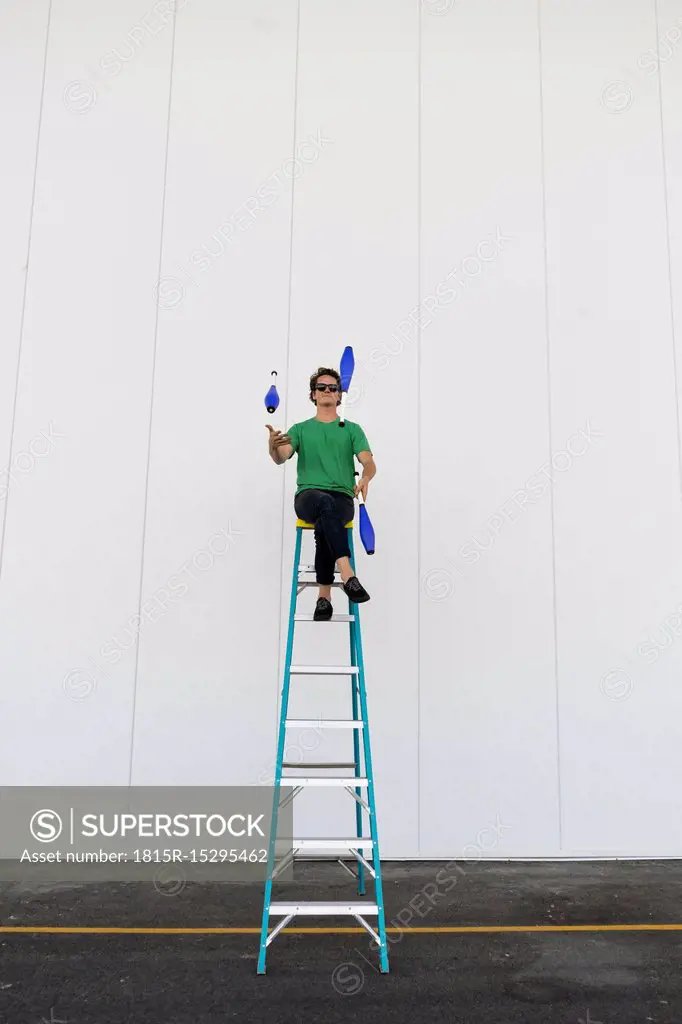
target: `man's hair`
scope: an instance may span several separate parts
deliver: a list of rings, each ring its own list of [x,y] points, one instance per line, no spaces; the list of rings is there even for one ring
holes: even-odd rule
[[[314,404],[314,393],[319,378],[323,376],[330,376],[334,378],[339,386],[341,383],[341,378],[339,373],[333,368],[319,367],[317,371],[310,377],[310,399]],[[340,403],[340,393],[336,404]]]

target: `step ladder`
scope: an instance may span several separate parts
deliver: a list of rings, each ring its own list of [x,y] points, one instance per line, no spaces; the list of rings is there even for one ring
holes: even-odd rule
[[[297,612],[297,596],[308,587],[318,587],[313,566],[300,564],[303,531],[313,529],[313,524],[297,519],[287,643],[282,688],[271,829],[257,973],[265,975],[267,950],[275,938],[295,916],[353,917],[368,931],[378,949],[381,973],[389,971],[382,884],[359,611],[359,606],[348,601],[349,614],[334,614],[329,622],[314,622],[312,614]],[[355,801],[355,835],[350,828],[341,837],[321,838],[294,838],[288,853],[276,866],[274,860],[278,810],[296,797],[306,787],[343,787]],[[343,850],[347,859],[355,858],[356,871],[351,870],[340,857],[333,858],[356,879],[358,896],[365,896],[365,871],[373,878],[375,899],[336,902],[272,901],[273,880],[302,853],[309,855],[332,850]],[[351,679],[351,717],[347,719],[308,720],[287,718],[291,678],[307,675],[320,675]],[[288,763],[283,760],[287,730],[301,727],[353,731],[353,758],[346,762]],[[313,621],[314,628],[329,629],[340,622],[349,624],[350,664],[341,666],[292,665],[295,625]],[[351,564],[355,567],[352,521],[347,524]],[[308,774],[291,776],[284,773],[293,768]],[[269,934],[270,917],[280,919]],[[332,587],[342,587],[337,570]],[[366,917],[376,918],[376,930],[367,922]],[[335,769],[333,777],[315,773]],[[281,796],[281,786],[294,788]]]

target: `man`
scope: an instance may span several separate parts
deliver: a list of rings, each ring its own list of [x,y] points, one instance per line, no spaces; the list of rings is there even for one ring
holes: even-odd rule
[[[376,468],[366,435],[358,424],[345,419],[345,426],[341,429],[337,411],[341,398],[341,381],[339,373],[333,369],[321,367],[310,378],[310,400],[316,407],[316,416],[294,424],[285,435],[269,426],[269,453],[275,463],[281,465],[298,452],[297,487],[293,505],[298,518],[314,524],[316,550],[315,563],[316,579],[320,587],[314,615],[315,621],[327,621],[332,617],[331,586],[334,579],[334,565],[338,565],[344,592],[354,604],[369,601],[369,595],[355,575],[350,562],[350,552],[345,524],[353,520],[355,508],[354,499],[360,492],[366,500],[369,481],[375,476]],[[354,455],[363,467],[362,478],[355,484]]]

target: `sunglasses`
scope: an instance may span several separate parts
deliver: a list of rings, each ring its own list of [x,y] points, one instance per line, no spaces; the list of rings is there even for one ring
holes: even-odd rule
[[[336,384],[332,385],[323,383],[317,383],[315,390],[322,392],[326,392],[327,390],[333,393],[340,391],[340,387]]]

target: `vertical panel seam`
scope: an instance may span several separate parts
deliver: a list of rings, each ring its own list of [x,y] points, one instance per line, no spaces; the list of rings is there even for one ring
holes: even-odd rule
[[[18,401],[18,392],[23,344],[26,305],[32,243],[34,211],[37,186],[37,174],[39,159],[45,92],[46,74],[51,22],[51,0],[49,0],[47,14],[40,100],[38,118],[33,179],[29,218],[26,260],[21,308],[15,382],[9,438],[8,471],[11,467]],[[5,498],[0,535],[0,578],[4,562],[4,549],[10,491],[8,486]]]
[[[421,588],[422,541],[421,520],[422,497],[421,420],[421,345],[422,339],[421,318],[418,318],[417,327],[417,575],[417,648],[416,656],[417,670],[417,849],[416,856],[420,857],[421,843]],[[417,303],[421,303],[422,216],[421,198],[422,192],[422,49],[423,45],[422,30],[424,13],[422,2],[418,0],[419,4],[418,25],[418,44],[417,85],[418,94],[417,117]]]
[[[669,195],[665,136],[665,125],[663,111],[663,93],[662,84],[663,69],[659,66],[658,81],[658,94],[661,140],[661,148],[663,183],[663,191],[668,269],[668,282],[672,347],[673,379],[675,400],[678,471],[680,479],[680,495],[682,499],[682,443],[680,431],[680,416],[678,370],[677,361],[675,327],[675,311],[672,276],[671,242],[669,208]],[[658,0],[654,0],[655,38],[659,39],[659,23]]]
[[[147,447],[147,461],[145,478],[140,565],[137,614],[139,619],[141,612],[145,559],[152,440],[159,315],[160,307],[156,301],[152,352],[151,385]],[[177,21],[177,12],[173,19],[173,29],[171,43],[169,85],[163,178],[159,246],[157,270],[157,282],[161,279],[163,257],[168,169],[174,62]],[[131,721],[130,752],[128,785],[132,786],[137,701],[140,636],[138,631],[135,647],[135,659],[133,685],[133,699]]]
[[[544,291],[547,386],[547,417],[550,466],[552,457],[552,397],[548,259],[548,232],[546,202],[546,172],[544,116],[543,63],[541,0],[537,0],[538,69],[539,73],[541,192],[543,235]],[[560,704],[557,605],[555,522],[554,486],[552,481],[550,488],[550,517],[553,626],[555,702],[557,777],[557,802],[559,851],[563,851],[563,825],[562,800]]]
[[[286,488],[286,463],[282,467],[281,498],[280,576],[280,593],[277,640],[277,678],[275,686],[275,737],[279,724],[280,707],[279,702],[282,667],[282,617],[284,609],[284,595],[283,591],[284,573],[285,529],[287,520],[285,508]],[[296,178],[292,176],[290,215],[289,263],[288,282],[287,333],[285,370],[284,377],[283,428],[287,429],[291,335],[294,218]],[[296,9],[296,24],[294,68],[292,160],[295,159],[297,131],[298,81],[300,32],[301,0],[297,0]]]

